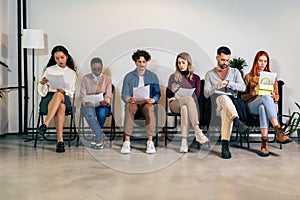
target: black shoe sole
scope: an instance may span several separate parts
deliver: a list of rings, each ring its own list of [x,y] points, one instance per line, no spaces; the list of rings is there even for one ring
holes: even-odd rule
[[[221,157],[224,159],[230,159],[231,158],[231,154],[224,155],[226,154],[221,153]]]
[[[262,157],[268,157],[270,154],[269,153],[265,154],[262,153],[258,154]]]
[[[224,155],[220,156],[224,159],[230,159],[231,158],[231,154],[230,156],[222,156]]]
[[[281,142],[276,139],[276,142],[280,144],[286,144],[292,142],[292,140],[290,140],[292,139]]]
[[[65,151],[65,149],[61,150],[56,149],[56,152],[59,153],[64,153]]]

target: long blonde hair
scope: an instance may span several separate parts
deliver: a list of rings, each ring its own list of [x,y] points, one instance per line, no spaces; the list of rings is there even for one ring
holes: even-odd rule
[[[176,68],[176,71],[174,73],[174,77],[176,81],[181,81],[182,79],[182,75],[180,70],[178,66],[178,58],[181,58],[187,61],[188,63],[187,69],[188,71],[189,72],[187,77],[191,80],[192,80],[194,72],[194,69],[193,69],[191,56],[187,53],[185,52],[181,52],[183,53],[178,54],[176,58],[175,64]]]

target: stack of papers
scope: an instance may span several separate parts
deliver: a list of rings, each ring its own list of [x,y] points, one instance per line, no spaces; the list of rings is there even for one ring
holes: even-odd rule
[[[135,99],[139,101],[140,101],[150,97],[150,85],[146,85],[148,86],[134,87],[133,90],[133,97],[137,98]]]
[[[271,72],[261,71],[260,74],[259,80],[259,84],[266,85],[273,85],[277,76],[277,73]]]
[[[63,75],[59,75],[47,74],[46,78],[48,79],[48,83],[50,87],[50,88],[55,89],[61,89],[66,88],[66,84],[64,78],[64,76]]]
[[[179,89],[175,94],[176,96],[181,97],[192,96],[192,95],[194,92],[195,88],[187,89],[189,88],[184,88],[180,87]]]
[[[103,95],[103,93],[99,93],[101,94],[88,95],[86,96],[85,101],[85,102],[89,102],[92,103],[93,106],[96,107],[100,105],[100,102],[104,100]]]

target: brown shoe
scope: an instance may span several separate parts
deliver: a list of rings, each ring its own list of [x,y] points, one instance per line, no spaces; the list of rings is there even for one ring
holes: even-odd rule
[[[284,144],[288,143],[292,141],[287,135],[285,135],[280,126],[281,125],[278,125],[276,126],[275,127],[276,141],[279,143]]]
[[[269,148],[268,141],[268,137],[263,137],[261,138],[262,140],[261,149],[260,156],[265,157],[269,156]]]

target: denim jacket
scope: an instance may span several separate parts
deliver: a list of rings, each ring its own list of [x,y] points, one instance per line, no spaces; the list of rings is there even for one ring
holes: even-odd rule
[[[132,96],[133,94],[133,89],[134,87],[138,87],[139,81],[139,76],[137,70],[137,69],[134,70],[126,74],[123,81],[122,92],[121,96],[123,101],[126,103],[126,100],[127,98]],[[160,90],[159,83],[157,75],[152,72],[148,70],[147,69],[144,75],[144,82],[145,86],[148,85],[150,85],[150,98],[151,98],[155,99],[155,103],[158,103],[158,101],[161,95]]]

